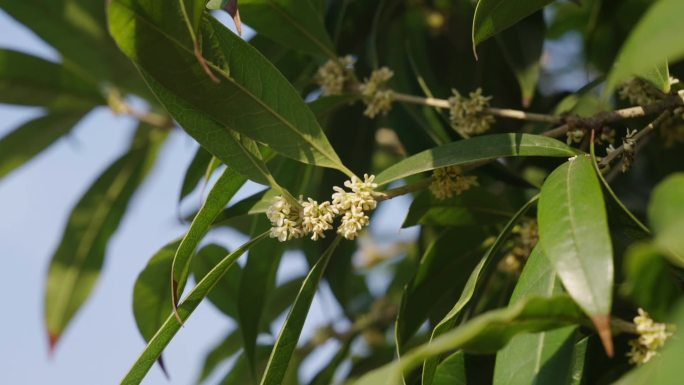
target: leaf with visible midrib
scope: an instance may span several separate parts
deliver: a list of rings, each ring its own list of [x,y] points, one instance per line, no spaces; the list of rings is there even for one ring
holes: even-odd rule
[[[303,282],[300,290],[280,332],[270,356],[267,366],[260,383],[262,385],[280,385],[282,382],[295,349],[310,307],[312,301],[325,270],[330,259],[341,239],[338,235],[312,268]]]
[[[397,163],[378,174],[375,180],[378,185],[383,185],[402,178],[438,168],[456,165],[463,165],[479,161],[495,159],[500,157],[519,156],[569,157],[576,155],[577,151],[555,139],[543,136],[528,134],[494,134],[471,138],[450,143],[424,151],[409,157]]]
[[[178,16],[178,4],[171,2],[159,7],[157,2],[150,0],[112,0],[109,9],[110,30],[122,50],[153,80],[187,105],[207,115],[224,127],[221,131],[234,130],[268,146],[282,154],[305,163],[338,169],[349,175],[354,175],[342,163],[325,136],[314,115],[288,81],[261,54],[214,19],[210,17],[203,19],[201,31],[202,51],[209,67],[220,79],[219,84],[211,81],[198,63],[193,53],[193,44],[182,21]],[[204,129],[191,134],[204,145],[207,135],[226,135]]]
[[[187,320],[201,302],[207,296],[230,267],[241,255],[255,244],[264,239],[268,234],[264,233],[242,245],[224,258],[203,278],[197,284],[188,294],[186,298],[180,303],[177,310],[179,318],[183,321]],[[181,327],[181,325],[172,313],[166,319],[155,335],[151,338],[146,347],[121,382],[122,385],[135,385],[140,384],[149,370],[160,356],[164,349]]]
[[[594,321],[603,341],[607,353],[612,354],[612,345],[610,337],[609,317],[611,308],[613,284],[613,264],[612,245],[608,227],[606,211],[600,184],[591,161],[587,156],[577,156],[559,167],[549,176],[542,187],[538,209],[539,241],[567,291]]]
[[[86,300],[97,280],[104,260],[106,247],[110,237],[116,230],[134,193],[144,178],[155,157],[159,142],[146,137],[153,134],[148,126],[142,125],[139,129],[132,150],[113,163],[90,187],[73,209],[59,246],[52,257],[48,273],[45,297],[45,318],[51,347],[53,348],[61,334],[75,313]],[[136,143],[138,138],[143,143]]]
[[[244,177],[238,174],[232,168],[227,168],[216,182],[209,193],[203,205],[193,220],[188,231],[182,240],[173,260],[172,269],[170,278],[173,282],[171,292],[173,300],[173,305],[177,304],[185,286],[190,270],[193,253],[204,236],[209,230],[213,222],[230,200],[246,181]]]
[[[37,155],[55,142],[61,137],[69,132],[77,122],[81,120],[88,112],[86,109],[81,111],[58,111],[50,112],[46,115],[35,119],[25,123],[0,139],[0,179],[31,160]]]

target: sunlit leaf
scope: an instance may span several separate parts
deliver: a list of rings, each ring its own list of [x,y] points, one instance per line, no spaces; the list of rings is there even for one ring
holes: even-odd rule
[[[684,173],[677,173],[670,176],[656,187],[651,198],[648,210],[649,220],[656,235],[656,243],[661,247],[672,262],[684,268],[684,239],[681,234],[684,229]]]
[[[219,131],[204,128],[190,133],[211,152],[218,156],[206,143],[208,135],[224,136],[232,130],[265,144],[282,154],[302,162],[338,169],[352,175],[342,164],[325,136],[314,115],[295,90],[273,66],[252,47],[211,17],[203,19],[201,31],[202,51],[209,67],[221,81],[217,84],[207,77],[193,53],[193,44],[182,21],[178,16],[178,4],[167,3],[160,8],[157,2],[149,0],[113,0],[109,7],[109,23],[111,32],[120,47],[146,75],[149,84],[151,80],[171,95],[165,99],[175,98],[188,107],[204,114],[218,123]]]
[[[591,161],[587,156],[577,156],[556,169],[547,179],[542,187],[538,210],[539,240],[546,255],[552,263],[566,290],[592,319],[600,333],[607,353],[612,356],[612,343],[609,322],[612,301],[613,279],[613,252],[601,186]]]
[[[557,157],[570,157],[577,154],[576,150],[553,138],[528,134],[492,134],[454,142],[415,154],[393,165],[377,175],[376,182],[381,185],[409,176],[438,168],[455,165],[464,165],[480,161],[495,159],[501,157],[524,156]]]
[[[473,47],[477,46],[481,42],[499,33],[512,26],[527,16],[528,16],[552,2],[554,0],[529,0],[521,3],[515,0],[479,0],[477,4],[473,21],[472,32]]]

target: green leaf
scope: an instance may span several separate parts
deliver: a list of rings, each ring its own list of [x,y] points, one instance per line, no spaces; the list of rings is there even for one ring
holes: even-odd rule
[[[209,293],[208,298],[211,303],[222,312],[233,319],[237,319],[238,315],[237,303],[238,301],[238,288],[242,275],[242,269],[239,264],[233,264],[216,284],[215,290]],[[229,254],[228,250],[221,246],[214,244],[209,244],[200,249],[195,257],[192,261],[192,271],[195,281],[199,281],[209,273],[221,260],[225,255]],[[165,299],[168,303],[168,290],[165,294]],[[167,282],[171,272],[169,269],[169,274],[165,275]]]
[[[257,340],[264,310],[269,294],[275,285],[276,275],[282,255],[285,249],[284,244],[274,239],[270,239],[250,249],[238,290],[237,304],[239,312],[238,323],[242,333],[245,356],[248,360],[254,372],[256,367],[256,352]],[[259,216],[254,219],[256,233],[270,229],[271,225],[265,216]]]
[[[657,245],[661,247],[671,262],[676,264],[681,267],[684,267],[684,240],[681,235],[684,228],[684,173],[677,173],[668,177],[655,188],[652,195],[648,209],[648,216],[656,237],[655,241]]]
[[[143,76],[159,100],[178,123],[208,151],[224,163],[252,181],[267,185],[277,186],[268,169],[262,160],[255,143],[251,139],[229,130],[197,109],[189,105],[183,100],[172,94],[143,72]]]
[[[268,236],[269,234],[265,233],[247,242],[225,257],[189,292],[187,296],[179,305],[177,311],[178,317],[183,321],[187,320],[192,313],[202,301],[214,288],[231,266],[243,253]],[[121,382],[122,385],[127,385],[140,384],[151,367],[161,354],[164,349],[182,326],[172,313],[166,319],[155,335],[151,338],[148,344]]]
[[[310,307],[312,301],[325,270],[330,259],[341,239],[338,235],[312,268],[303,282],[301,288],[280,332],[270,356],[266,369],[260,383],[262,385],[280,385],[289,366],[292,355],[295,349]]]
[[[195,189],[207,172],[212,159],[212,155],[200,146],[197,150],[193,158],[187,168],[184,176],[179,197],[179,203]]]
[[[531,199],[515,213],[482,258],[478,264],[473,270],[464,287],[458,300],[449,312],[434,328],[431,334],[429,341],[433,341],[448,333],[454,326],[463,309],[469,304],[476,292],[477,287],[483,284],[480,281],[486,274],[492,265],[494,257],[507,238],[516,223],[537,200],[538,196],[536,196]],[[439,357],[431,357],[424,363],[422,377],[422,383],[425,385],[430,385],[433,380],[435,371],[439,363]]]
[[[78,121],[80,121],[88,111],[85,110],[81,111],[58,111],[48,112],[48,114],[25,123],[0,139],[0,179],[22,166],[55,142],[62,136],[68,133]]]
[[[496,159],[500,157],[521,156],[568,157],[576,155],[577,151],[555,139],[543,136],[528,134],[494,134],[471,138],[450,143],[424,151],[409,157],[397,163],[378,174],[375,180],[378,185],[383,185],[402,178],[438,168],[456,165],[463,165],[480,161]]]
[[[532,14],[552,2],[554,0],[530,0],[522,2],[515,0],[479,0],[474,14],[472,30],[472,36],[473,48],[475,48],[478,44],[512,26],[524,18]]]
[[[286,47],[317,55],[326,56],[333,59],[337,58],[333,44],[327,32],[320,13],[315,9],[309,0],[239,0],[239,8],[242,19],[259,33]],[[206,6],[211,9],[222,9],[224,1],[212,0]]]
[[[146,97],[149,93],[133,66],[117,48],[106,29],[105,5],[101,2],[89,0],[0,0],[0,8],[21,23],[28,27],[42,39],[57,50],[62,56],[64,66],[74,70],[97,85],[113,85]],[[35,76],[39,77],[44,76],[36,71]]]
[[[459,351],[452,354],[442,361],[437,368],[435,374],[433,384],[436,385],[467,385],[466,378],[466,371],[464,355],[463,351]]]
[[[670,80],[670,76],[668,64],[666,59],[664,62],[658,63],[652,67],[643,71],[643,72],[637,75],[643,79],[649,82],[661,91],[665,93],[669,93],[671,88]]]
[[[656,71],[662,72],[663,63],[674,62],[684,57],[684,46],[674,37],[684,35],[684,26],[681,22],[679,17],[684,11],[684,3],[678,0],[661,0],[653,3],[646,13],[632,30],[621,48],[606,83],[605,95],[609,94],[618,84],[632,76],[642,76],[646,75],[646,79],[651,81],[653,77],[646,74]],[[661,73],[658,77],[664,76]]]
[[[60,243],[52,258],[48,273],[45,297],[45,318],[51,349],[55,345],[70,320],[87,298],[98,279],[103,262],[108,241],[117,228],[134,193],[142,182],[154,160],[160,142],[152,128],[142,124],[139,128],[130,150],[106,169],[81,198],[72,211],[65,229]]]
[[[438,199],[428,191],[421,192],[414,198],[402,227],[408,227],[416,225],[445,226],[463,226],[495,224],[510,217],[513,213],[505,202],[483,188],[473,188],[459,195],[444,199]]]
[[[403,356],[400,361],[395,361],[379,368],[365,375],[353,383],[353,385],[369,385],[373,384],[400,385],[402,381],[402,373],[407,373],[425,360],[453,350],[461,349],[466,352],[481,353],[491,353],[503,347],[514,336],[523,333],[536,333],[585,322],[582,312],[571,298],[563,295],[549,298],[530,297],[508,308],[493,310],[478,316],[434,340],[413,349]]]
[[[167,317],[171,314],[172,308],[171,304],[168,300],[168,294],[171,289],[171,285],[169,279],[173,257],[180,241],[175,241],[166,245],[152,256],[145,267],[138,276],[135,283],[133,291],[133,312],[137,327],[145,341],[149,341],[154,335]]]
[[[620,380],[613,383],[615,385],[672,385],[681,383],[682,373],[682,363],[681,358],[684,357],[684,338],[674,336],[665,346],[662,351],[647,363],[636,368],[624,375]],[[679,305],[672,311],[672,321],[675,323],[677,331],[684,330],[684,304],[680,301]]]
[[[541,69],[541,62],[545,32],[545,26],[543,16],[539,11],[531,17],[522,21],[505,33],[498,35],[496,39],[505,58],[512,70],[520,86],[523,107],[528,107],[532,101],[535,93]]]
[[[105,104],[106,102],[95,84],[87,81],[62,65],[20,52],[0,48],[0,103],[4,103],[33,106],[43,106],[55,110],[87,110],[99,104]]]
[[[181,241],[173,261],[172,272],[170,276],[173,284],[171,292],[174,305],[178,303],[179,298],[183,291],[191,266],[193,253],[196,249],[199,243],[209,230],[213,222],[230,200],[246,181],[245,178],[238,174],[232,168],[227,168],[216,182],[209,193],[204,204],[193,220],[188,231]]]
[[[334,168],[353,175],[342,163],[325,136],[314,115],[295,90],[273,65],[251,46],[212,18],[205,18],[202,22],[201,37],[203,54],[208,66],[221,80],[215,84],[206,74],[193,53],[193,44],[179,16],[178,4],[167,2],[160,7],[158,2],[150,0],[112,0],[109,9],[109,23],[111,32],[120,47],[142,71],[153,88],[163,88],[184,105],[216,121],[221,129],[217,131],[204,128],[190,133],[206,148],[218,156],[208,145],[208,136],[225,136],[231,129],[264,144],[282,154],[305,163]]]
[[[598,330],[607,353],[612,356],[612,345],[609,321],[612,300],[613,280],[613,254],[604,202],[600,184],[591,160],[585,156],[577,156],[559,167],[550,174],[542,187],[538,211],[539,241],[545,253],[552,263],[566,290],[592,319]]]
[[[575,358],[575,346],[576,328],[570,326],[551,331],[517,336],[505,347],[497,353],[493,385],[571,385],[571,373]],[[510,304],[512,305],[527,297],[539,296],[550,297],[563,292],[552,265],[539,246],[533,249],[528,259],[511,298]]]

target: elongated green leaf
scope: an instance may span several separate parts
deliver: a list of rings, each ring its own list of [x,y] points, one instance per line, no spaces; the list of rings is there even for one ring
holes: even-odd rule
[[[179,124],[206,149],[224,163],[252,181],[267,185],[277,186],[266,166],[263,162],[259,153],[255,150],[256,144],[248,138],[234,132],[227,130],[221,125],[198,110],[189,105],[181,99],[175,96],[143,72],[143,76],[159,100]]]
[[[180,241],[175,241],[166,245],[155,254],[148,262],[146,266],[139,275],[135,283],[133,291],[133,312],[138,329],[145,340],[148,341],[152,338],[164,321],[171,313],[172,309],[171,304],[168,300],[168,294],[171,289],[171,285],[168,278],[171,272],[171,266],[174,255]]]
[[[647,363],[636,368],[629,372],[619,380],[612,384],[616,385],[673,385],[681,383],[682,375],[682,357],[684,357],[684,339],[675,337],[670,340],[660,353]],[[675,324],[678,331],[684,330],[684,304],[680,301],[679,305],[673,310],[671,319]]]
[[[237,319],[238,313],[237,305],[238,299],[238,288],[242,274],[242,269],[239,264],[233,264],[216,284],[215,290],[209,293],[208,298],[212,304],[225,314],[233,319]],[[192,272],[196,281],[200,281],[204,277],[229,253],[224,247],[214,244],[209,244],[200,249],[192,262]],[[168,290],[165,294],[165,299],[168,303]],[[165,277],[167,281],[171,273],[170,269],[169,272]]]
[[[542,8],[554,0],[530,0],[522,2],[515,0],[479,0],[475,12],[472,29],[472,35],[473,47],[477,46],[481,42],[495,35],[512,26],[521,20]]]
[[[251,27],[261,34],[284,46],[312,54],[322,55],[331,58],[337,58],[332,42],[327,32],[320,13],[315,9],[309,0],[239,0],[239,9],[243,20]],[[211,9],[222,9],[227,1],[212,0],[206,6]]]
[[[671,86],[670,81],[670,77],[669,68],[667,60],[656,64],[652,67],[643,71],[643,72],[637,75],[643,79],[648,81],[662,92],[666,93],[670,92]]]
[[[48,273],[45,297],[45,315],[47,330],[52,349],[73,316],[87,298],[98,279],[105,255],[106,247],[110,237],[117,229],[132,196],[142,182],[155,158],[159,140],[154,138],[155,133],[149,126],[141,125],[130,150],[110,166],[90,187],[73,209],[65,229],[60,243],[52,258]]]
[[[238,293],[239,326],[243,336],[243,343],[245,354],[255,374],[256,372],[256,352],[257,340],[263,315],[268,297],[275,284],[276,275],[284,249],[284,244],[274,239],[268,239],[250,250],[243,272],[243,276],[239,284]],[[270,229],[271,225],[265,215],[254,218],[254,232],[262,232]]]
[[[207,115],[223,128],[219,131],[201,129],[197,132],[188,132],[213,153],[207,143],[207,136],[224,136],[227,130],[233,130],[266,144],[281,154],[306,163],[335,168],[352,175],[342,164],[325,136],[314,115],[288,81],[257,51],[213,18],[205,18],[202,23],[201,33],[202,51],[209,67],[220,79],[220,83],[214,83],[197,62],[193,49],[193,44],[182,21],[178,16],[178,4],[166,3],[161,8],[158,2],[150,0],[112,0],[109,9],[110,30],[120,47],[146,75],[148,83],[152,80],[186,105]]]
[[[646,73],[647,80],[652,80],[647,74],[662,67],[663,63],[674,62],[684,57],[684,46],[673,36],[682,36],[684,32],[684,26],[678,17],[684,12],[684,3],[678,0],[661,0],[653,3],[645,14],[634,28],[621,48],[613,67],[608,77],[605,92],[610,93],[616,85],[632,76],[642,76]]]
[[[493,384],[498,385],[571,385],[571,372],[575,359],[575,340],[576,328],[570,326],[551,331],[517,336],[497,354]],[[537,296],[550,297],[563,292],[552,265],[539,246],[534,248],[526,263],[517,285],[511,297],[510,303],[514,304],[527,297]]]
[[[369,385],[373,384],[398,385],[402,383],[402,373],[406,373],[417,366],[425,360],[453,350],[461,349],[466,352],[481,353],[493,352],[504,346],[514,336],[521,333],[535,333],[580,323],[585,323],[586,319],[572,299],[566,296],[557,296],[549,298],[530,297],[508,308],[495,310],[485,313],[467,322],[434,340],[413,349],[403,356],[401,361],[395,361],[379,368],[365,375],[352,384],[357,385]]]
[[[173,300],[173,304],[177,304],[180,296],[184,288],[190,270],[193,253],[201,240],[208,231],[212,223],[221,211],[245,182],[245,178],[238,174],[232,168],[227,168],[219,178],[209,193],[204,204],[194,219],[182,241],[179,246],[173,261],[171,279],[173,284],[171,292]]]
[[[269,234],[265,233],[244,244],[221,260],[188,294],[186,298],[181,302],[177,309],[178,317],[183,321],[187,320],[192,313],[202,301],[214,288],[219,281],[230,267],[243,253],[268,236]],[[149,370],[165,348],[180,328],[181,325],[172,313],[166,319],[155,335],[151,338],[148,344],[121,382],[122,385],[140,384]]]
[[[0,139],[0,179],[23,165],[51,145],[61,137],[70,131],[73,127],[88,112],[84,110],[82,111],[60,111],[51,112],[44,116],[35,119],[25,123],[4,137]]]
[[[409,339],[429,317],[441,298],[452,298],[462,292],[472,270],[478,265],[483,248],[482,244],[487,234],[479,228],[457,228],[443,231],[433,243],[429,245],[421,259],[414,277],[404,290],[398,313],[395,330],[397,346],[400,351]]]
[[[376,182],[381,185],[409,176],[438,168],[455,165],[463,165],[480,161],[512,156],[570,157],[578,153],[573,149],[561,142],[552,138],[537,135],[525,134],[493,134],[454,142],[424,151],[409,157],[393,165],[377,175]]]
[[[518,219],[537,201],[538,196],[535,196],[519,209],[509,221],[477,265],[473,270],[464,287],[460,297],[456,303],[445,317],[436,325],[431,334],[429,341],[432,341],[447,333],[452,329],[465,306],[469,304],[475,293],[478,285],[481,285],[480,280],[492,264],[492,260],[510,233]],[[434,374],[439,362],[439,357],[435,356],[430,358],[424,363],[422,377],[422,383],[425,385],[430,385],[434,378]]]
[[[212,155],[203,148],[199,147],[186,170],[179,195],[179,203],[192,192],[206,173],[212,159]]]
[[[97,84],[107,83],[144,96],[150,95],[136,71],[134,67],[118,49],[106,30],[105,5],[101,1],[83,0],[0,0],[0,8],[29,28],[61,54],[65,65],[77,71]],[[34,76],[41,77],[40,72],[36,71]]]
[[[600,183],[589,157],[577,156],[556,169],[547,179],[542,187],[539,205],[538,216],[540,243],[567,291],[593,320],[601,335],[607,354],[612,355],[612,346],[609,323],[609,318],[612,300],[613,278],[612,246]]]
[[[505,202],[483,188],[473,188],[459,195],[444,199],[438,199],[428,191],[419,193],[413,201],[402,227],[408,227],[416,225],[449,226],[467,226],[481,224],[494,224],[511,217],[513,213]]]
[[[648,208],[649,220],[653,228],[656,235],[656,244],[661,247],[670,260],[672,262],[684,268],[684,240],[681,233],[684,229],[684,173],[677,173],[670,176],[658,185],[653,192]]]
[[[282,382],[289,365],[312,301],[328,263],[338,244],[341,238],[338,235],[335,239],[312,268],[302,284],[301,288],[281,330],[275,345],[271,353],[268,363],[260,384],[263,385],[278,385]]]
[[[99,104],[105,104],[105,100],[99,91],[96,85],[85,80],[59,63],[52,62],[30,55],[16,51],[0,49],[0,103],[44,106],[56,110],[74,109],[83,111]]]
[[[466,378],[466,369],[465,365],[464,354],[461,350],[452,354],[442,361],[437,368],[433,383],[435,385],[467,385]]]

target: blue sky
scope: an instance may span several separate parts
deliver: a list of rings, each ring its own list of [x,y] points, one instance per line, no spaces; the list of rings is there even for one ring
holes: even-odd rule
[[[0,281],[0,292],[4,294],[4,309],[0,323],[0,371],[3,375],[2,384],[67,384],[71,385],[116,384],[145,346],[133,319],[131,300],[134,281],[150,257],[163,245],[182,234],[185,229],[176,218],[178,193],[183,173],[196,148],[194,141],[180,131],[174,132],[163,149],[155,169],[134,198],[124,219],[109,244],[103,273],[90,298],[74,319],[59,343],[54,356],[48,357],[43,321],[43,300],[44,280],[52,253],[58,244],[71,208],[96,177],[125,150],[135,124],[131,118],[112,115],[105,107],[91,113],[72,132],[22,168],[0,181],[0,253],[5,274]],[[167,381],[156,366],[150,372],[144,384],[192,384],[199,373],[202,356],[235,325],[207,303],[203,303],[164,352],[172,381]],[[51,60],[59,61],[58,54],[0,10],[0,47],[24,51]],[[322,290],[310,311],[312,316],[305,326],[304,337],[311,334],[317,326],[335,319],[339,312],[327,290]],[[41,110],[0,104],[0,138],[20,124],[41,114]],[[373,233],[387,240],[412,237],[415,231],[399,231],[398,224],[402,222],[394,215],[379,215],[372,225]],[[279,274],[279,280],[304,272],[306,267],[301,256],[288,255]],[[243,242],[246,238],[226,230],[213,233],[207,238],[234,247]],[[304,369],[304,376],[310,376],[316,369],[317,361],[333,353],[334,344],[327,344]],[[378,210],[387,213],[404,212],[408,203],[405,198],[382,204]],[[375,277],[372,286],[378,291],[382,291],[383,277]],[[209,383],[217,383],[226,365]],[[250,193],[256,187],[250,186],[237,197]],[[201,199],[197,194],[189,199]]]

